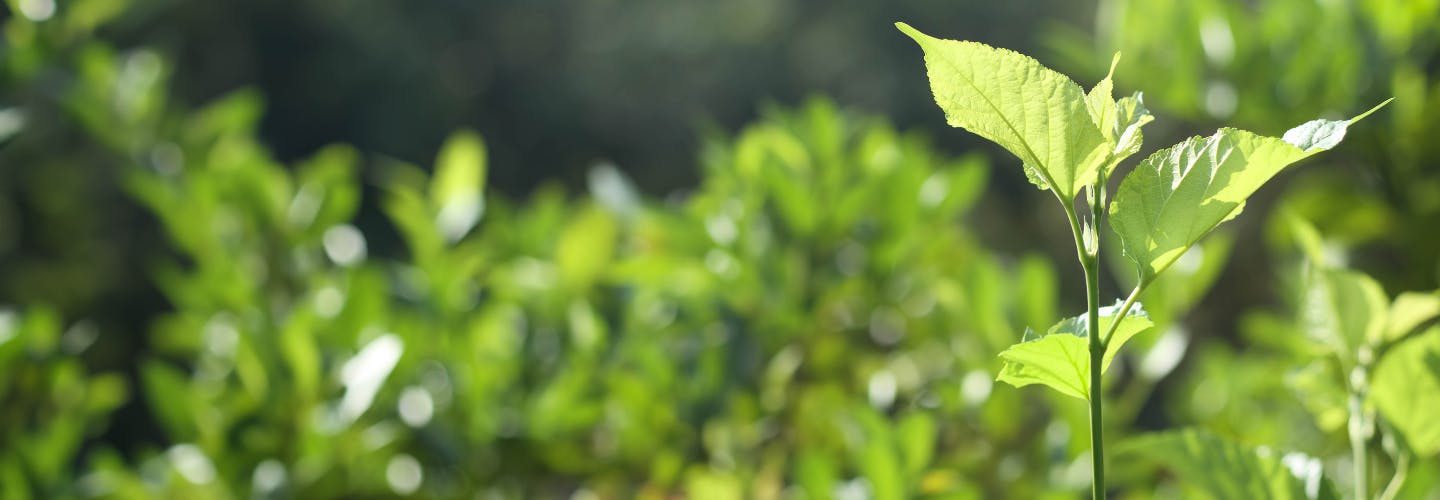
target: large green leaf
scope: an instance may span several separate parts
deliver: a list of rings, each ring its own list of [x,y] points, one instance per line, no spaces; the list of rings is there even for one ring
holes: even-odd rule
[[[1180,431],[1151,434],[1122,443],[1118,455],[1140,455],[1160,463],[1172,470],[1194,491],[1189,498],[1237,499],[1241,498],[1296,499],[1337,498],[1334,488],[1323,476],[1320,461],[1297,453],[1280,456],[1271,450],[1240,445],[1201,430],[1187,429]]]
[[[1112,226],[1120,237],[1125,254],[1138,265],[1142,280],[1151,279],[1174,263],[1184,252],[1221,223],[1238,215],[1248,197],[1288,165],[1337,145],[1343,137],[1347,127],[1377,108],[1347,121],[1314,120],[1288,131],[1283,139],[1258,135],[1247,131],[1225,128],[1207,138],[1195,137],[1151,155],[1123,180],[1111,209]]]
[[[1440,413],[1440,376],[1440,328],[1433,328],[1424,334],[1399,344],[1384,355],[1376,368],[1369,396],[1384,417],[1398,430],[1415,453],[1421,456],[1430,456],[1440,451],[1440,428],[1435,419]]]
[[[973,42],[946,40],[930,37],[903,23],[897,23],[897,27],[916,41],[924,51],[928,74],[935,100],[945,113],[948,123],[995,142],[1021,159],[1031,180],[1043,188],[1051,188],[1064,199],[1072,199],[1079,189],[1093,182],[1102,163],[1106,161],[1112,148],[1093,119],[1083,90],[1067,77],[1043,66],[1036,60],[1018,53]]]
[[[1087,314],[1061,320],[1042,336],[1028,330],[1022,341],[1005,350],[999,355],[1006,363],[997,379],[1017,387],[1035,384],[1046,385],[1064,394],[1089,400],[1089,379],[1090,361],[1088,347]],[[1110,338],[1102,362],[1102,372],[1106,370],[1121,347],[1133,336],[1154,326],[1138,302],[1127,314]],[[1107,332],[1120,305],[1100,308],[1100,329]]]

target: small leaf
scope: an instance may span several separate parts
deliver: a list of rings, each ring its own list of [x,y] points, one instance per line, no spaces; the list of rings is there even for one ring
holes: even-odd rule
[[[1006,362],[997,379],[1018,388],[1037,383],[1050,387],[1065,395],[1088,400],[1089,361],[1087,342],[1083,339],[1068,335],[1054,335],[1036,336],[1033,331],[1027,329],[1025,340],[1003,351],[999,356]]]
[[[483,211],[483,193],[487,174],[486,149],[480,136],[474,132],[464,131],[451,136],[442,147],[428,192],[435,215],[435,223],[448,242],[453,243],[467,234],[478,222]]]
[[[1038,188],[1044,190],[1050,190],[1051,186],[1044,174],[1035,167],[1027,163],[1028,164],[1022,164],[1022,168],[1027,180]]]
[[[315,333],[318,329],[313,324],[309,315],[296,314],[291,316],[280,336],[280,352],[294,384],[295,394],[301,398],[313,398],[319,394],[322,358]]]
[[[1323,476],[1319,460],[1297,453],[1280,456],[1267,448],[1254,448],[1231,442],[1203,430],[1187,429],[1180,431],[1151,434],[1122,443],[1118,455],[1140,455],[1160,463],[1172,470],[1189,486],[1204,493],[1203,497],[1224,499],[1237,498],[1300,499],[1337,498],[1332,484]]]
[[[1373,113],[1393,101],[1393,97],[1367,111],[1349,120],[1342,121],[1318,119],[1307,122],[1288,131],[1283,135],[1283,140],[1293,145],[1307,153],[1331,149],[1340,143],[1345,136],[1348,126]]]
[[[1387,322],[1382,341],[1393,342],[1402,338],[1425,323],[1440,316],[1440,294],[1433,293],[1404,292],[1400,294],[1391,305],[1390,309],[1387,315]]]
[[[1111,125],[1115,123],[1116,111],[1116,103],[1113,97],[1113,79],[1114,71],[1120,60],[1120,53],[1116,52],[1112,58],[1110,68],[1106,75],[1085,97],[1087,107],[1093,122],[1112,143],[1115,137],[1106,132],[1112,129]]]
[[[1413,451],[1419,456],[1427,457],[1440,452],[1440,425],[1436,425],[1435,417],[1440,414],[1440,376],[1440,328],[1433,328],[1420,336],[1397,345],[1381,358],[1376,368],[1369,396],[1383,416],[1398,430]]]
[[[1099,247],[1099,243],[1098,236],[1093,225],[1087,221],[1082,223],[1082,240],[1085,252],[1090,256],[1098,255]]]
[[[1066,395],[1088,400],[1090,363],[1087,333],[1087,313],[1060,321],[1043,336],[1028,329],[1021,342],[1005,350],[1000,356],[1006,363],[997,379],[1017,387],[1035,384],[1046,385]],[[1138,302],[1127,314],[1110,338],[1102,362],[1102,373],[1106,370],[1121,347],[1133,336],[1153,326]],[[1101,319],[1099,327],[1103,331],[1108,330],[1120,305],[1100,308]]]
[[[1296,244],[1314,265],[1331,267],[1335,264],[1326,257],[1323,238],[1313,224],[1299,215],[1286,210],[1282,215],[1291,235],[1295,240]]]
[[[192,413],[200,407],[190,386],[188,376],[178,369],[158,361],[146,361],[141,368],[141,380],[149,406],[163,426],[166,431],[180,440],[194,439],[196,431]]]
[[[1092,118],[1083,90],[1067,77],[1022,54],[977,43],[939,39],[928,36],[903,23],[897,23],[897,27],[916,41],[924,51],[928,74],[935,100],[945,113],[948,123],[995,142],[1020,158],[1033,171],[1026,174],[1039,186],[1051,188],[1063,199],[1073,199],[1080,188],[1093,182],[1110,149]]]
[[[1382,287],[1370,277],[1355,271],[1332,269],[1317,269],[1313,274],[1301,309],[1305,330],[1309,337],[1331,348],[1343,360],[1352,361],[1360,347],[1370,339],[1379,339],[1385,330],[1388,301]]]
[[[929,466],[934,455],[937,431],[935,423],[930,414],[919,412],[908,414],[901,419],[896,428],[896,436],[903,460],[905,470],[909,477],[906,481],[915,482]]]
[[[1121,161],[1138,152],[1143,142],[1142,127],[1155,119],[1144,106],[1141,94],[1137,92],[1132,96],[1117,101],[1113,99],[1113,73],[1120,59],[1120,53],[1115,53],[1109,72],[1086,96],[1086,103],[1093,122],[1099,128],[1107,143],[1111,145],[1109,157],[1099,174],[1102,180],[1108,177]]]
[[[1225,128],[1206,138],[1195,137],[1149,156],[1122,182],[1111,208],[1112,227],[1120,237],[1125,255],[1138,265],[1142,280],[1150,280],[1170,266],[1189,248],[1220,224],[1238,215],[1246,199],[1288,165],[1324,150],[1324,144],[1334,145],[1328,140],[1300,141],[1310,149],[1303,149],[1290,142],[1241,130]]]
[[[561,233],[556,244],[556,252],[555,259],[561,273],[561,278],[579,289],[584,289],[594,283],[610,265],[614,254],[619,229],[616,221],[610,214],[597,206],[588,206],[574,216]]]
[[[1113,125],[1113,132],[1107,135],[1115,145],[1111,163],[1107,166],[1106,175],[1113,171],[1120,161],[1138,152],[1143,144],[1143,133],[1141,128],[1154,120],[1154,117],[1144,105],[1143,96],[1139,91],[1132,96],[1120,99],[1117,103],[1116,110],[1116,119]]]

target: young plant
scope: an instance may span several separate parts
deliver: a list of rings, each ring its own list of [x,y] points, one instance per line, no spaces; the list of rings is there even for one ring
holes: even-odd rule
[[[1018,387],[1039,383],[1090,403],[1094,498],[1106,497],[1102,417],[1101,376],[1124,343],[1152,326],[1137,299],[1141,293],[1205,235],[1240,213],[1247,198],[1288,165],[1336,146],[1344,137],[1347,127],[1385,104],[1347,121],[1313,120],[1287,131],[1280,139],[1224,127],[1208,137],[1193,137],[1149,156],[1122,180],[1112,201],[1108,192],[1108,180],[1119,163],[1140,150],[1143,126],[1153,120],[1138,93],[1117,100],[1112,97],[1115,57],[1108,75],[1087,93],[1069,78],[1022,54],[977,43],[933,38],[901,22],[896,25],[923,49],[932,92],[950,124],[995,142],[1020,158],[1027,178],[1038,187],[1054,194],[1069,222],[1086,286],[1087,311],[1061,321],[1042,334],[1027,330],[1021,342],[999,354],[1006,363],[997,379]],[[1114,306],[1100,307],[1098,228],[1107,217],[1138,277],[1134,289]]]

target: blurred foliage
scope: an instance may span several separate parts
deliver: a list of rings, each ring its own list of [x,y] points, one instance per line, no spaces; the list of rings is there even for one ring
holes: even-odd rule
[[[94,325],[82,322],[65,327],[52,309],[34,308],[24,311],[0,310],[0,404],[0,439],[5,453],[0,458],[0,494],[5,498],[50,498],[74,495],[78,473],[74,467],[83,443],[105,428],[110,413],[129,397],[125,380],[115,373],[91,373],[76,355],[92,346],[98,332]]]
[[[176,26],[180,41],[231,20],[224,13],[270,30],[274,3],[227,3],[217,10],[143,2],[10,0],[0,49],[0,497],[117,497],[118,498],[485,496],[490,498],[1071,498],[1088,482],[1084,410],[1043,391],[991,387],[1000,361],[994,355],[1032,325],[1052,325],[1065,307],[1048,253],[1010,255],[982,244],[981,234],[1026,232],[1028,218],[1005,212],[983,156],[944,154],[921,135],[818,99],[797,107],[772,106],[736,134],[712,132],[701,140],[699,174],[692,191],[663,198],[643,193],[668,181],[628,175],[608,164],[589,169],[584,193],[551,183],[517,198],[491,183],[516,184],[518,157],[554,147],[548,163],[589,162],[565,156],[571,148],[523,143],[501,125],[460,132],[436,146],[366,142],[402,126],[381,123],[396,101],[359,108],[354,135],[324,121],[276,125],[309,112],[300,94],[273,95],[288,79],[325,76],[324,95],[342,63],[282,74],[260,93],[174,76],[233,63],[242,71],[259,52],[198,64],[199,54],[174,54],[119,43],[164,21],[205,18]],[[1436,337],[1425,312],[1435,289],[1432,11],[1423,2],[1217,2],[1165,6],[1107,1],[1098,16],[1102,46],[1091,41],[1055,47],[1089,73],[1102,70],[1114,47],[1151,106],[1201,122],[1215,80],[1232,86],[1235,115],[1224,118],[1272,133],[1295,124],[1290,111],[1320,103],[1337,111],[1367,107],[1388,94],[1399,98],[1367,148],[1347,149],[1364,170],[1321,170],[1297,176],[1282,205],[1315,224],[1304,251],[1289,217],[1275,217],[1267,238],[1280,302],[1244,313],[1236,336],[1214,333],[1205,299],[1250,233],[1210,239],[1183,257],[1143,298],[1157,332],[1138,336],[1115,364],[1106,432],[1120,440],[1146,430],[1188,424],[1209,429],[1138,438],[1135,445],[1185,438],[1198,459],[1237,455],[1275,470],[1269,449],[1303,453],[1324,466],[1324,477],[1344,493],[1348,476],[1349,369],[1360,362],[1363,342],[1341,350],[1305,335],[1346,329],[1358,319],[1384,316],[1387,327],[1372,350],[1369,395],[1361,400],[1378,492],[1393,470],[1409,471],[1399,498],[1424,498],[1437,488],[1433,416]],[[1111,468],[1117,488],[1155,497],[1182,495],[1209,487],[1191,480],[1182,455]],[[1305,321],[1327,301],[1310,301],[1316,269],[1374,271],[1378,285],[1360,285],[1361,306],[1330,315],[1346,322],[1330,331]],[[805,46],[831,47],[851,23],[889,34],[891,19],[865,9],[827,9],[835,24],[815,21]],[[847,64],[797,86],[864,73],[870,89],[843,98],[884,108],[893,85],[886,73]],[[987,17],[914,4],[904,14],[997,30],[1026,7],[998,7]],[[673,38],[729,34],[728,25],[622,40],[607,51],[688,47]],[[391,11],[350,11],[328,36],[366,41]],[[1232,35],[1229,62],[1212,62],[1204,42],[1183,40],[1221,18]],[[524,9],[533,24],[549,26],[547,4],[476,6],[502,23]],[[382,40],[415,39],[380,60],[423,59],[434,52],[412,30]],[[337,95],[326,110],[409,85],[403,78]],[[594,11],[583,25],[619,36],[647,31],[608,23],[620,13]],[[599,100],[657,73],[610,73]],[[547,113],[529,124],[553,124],[567,100],[518,101]],[[915,106],[895,105],[900,116],[923,108],[920,74],[908,67]],[[332,18],[321,2],[304,2],[300,20]],[[429,125],[437,137],[465,120],[449,116]],[[583,131],[625,122],[623,106]],[[275,137],[324,129],[286,146]],[[536,71],[514,87],[556,80]],[[608,142],[655,132],[614,131]],[[799,50],[764,67],[805,59]],[[361,144],[310,148],[344,138]]]

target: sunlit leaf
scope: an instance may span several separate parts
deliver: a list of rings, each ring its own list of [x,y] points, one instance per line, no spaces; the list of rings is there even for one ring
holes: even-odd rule
[[[1385,354],[1376,367],[1369,396],[1384,417],[1398,430],[1412,450],[1420,456],[1429,456],[1440,452],[1440,427],[1435,418],[1440,414],[1440,366],[1440,329],[1432,329],[1421,335],[1399,344]]]
[[[1115,69],[1120,60],[1120,54],[1116,53],[1112,58],[1111,64],[1106,76],[1091,89],[1085,96],[1086,105],[1094,124],[1108,140],[1114,141],[1114,134],[1109,131],[1113,130],[1112,126],[1116,121],[1116,103],[1113,97],[1113,78]]]
[[[1394,100],[1390,98],[1364,113],[1351,119],[1342,121],[1319,119],[1309,121],[1286,132],[1283,136],[1283,140],[1307,152],[1321,151],[1331,149],[1340,143],[1345,136],[1348,126],[1376,111]]]
[[[716,470],[706,467],[692,467],[686,475],[685,486],[687,497],[697,500],[731,500],[743,498],[745,489],[742,481],[733,474]]]
[[[1143,142],[1142,127],[1155,119],[1145,107],[1140,93],[1115,101],[1113,97],[1113,74],[1121,56],[1117,52],[1113,57],[1109,73],[1084,97],[1093,122],[1111,146],[1110,156],[1100,173],[1102,179],[1107,178],[1121,161],[1138,152]]]
[[[346,424],[353,422],[369,409],[379,391],[400,359],[404,349],[404,344],[396,334],[386,333],[370,341],[341,367],[340,376],[345,392],[338,408],[339,414]]]
[[[1012,51],[990,47],[980,43],[937,39],[924,34],[903,23],[897,23],[897,27],[916,41],[925,52],[926,65],[935,100],[944,112],[950,125],[962,128],[995,142],[1020,158],[1030,178],[1042,187],[1050,187],[1064,199],[1072,199],[1080,188],[1093,181],[1110,148],[1091,116],[1084,91],[1067,77],[1043,66],[1034,59]]]
[[[438,158],[428,194],[435,214],[435,223],[447,240],[452,243],[463,237],[479,220],[483,210],[483,192],[488,171],[485,146],[479,135],[473,132],[464,131],[452,135],[443,146]]]
[[[1046,385],[1064,394],[1089,400],[1090,363],[1086,314],[1061,320],[1042,336],[1028,330],[1023,340],[1002,352],[1000,356],[1006,363],[997,379],[1017,387],[1035,384]],[[1121,347],[1133,336],[1153,326],[1138,302],[1126,315],[1109,340],[1102,362],[1102,372],[1106,370]],[[1102,331],[1108,331],[1120,306],[1116,305],[1100,309],[1101,318],[1099,324]]]
[[[1143,136],[1142,127],[1154,120],[1154,117],[1144,105],[1142,93],[1137,92],[1132,96],[1123,98],[1117,101],[1115,120],[1112,124],[1107,125],[1110,131],[1106,132],[1106,136],[1114,145],[1111,162],[1106,166],[1106,172],[1107,178],[1120,161],[1138,152],[1143,144]]]
[[[1151,155],[1123,180],[1110,209],[1112,225],[1120,237],[1125,254],[1138,266],[1142,279],[1152,278],[1173,264],[1180,255],[1220,224],[1238,215],[1248,197],[1288,165],[1324,150],[1338,141],[1333,131],[1323,134],[1315,130],[1287,133],[1285,139],[1262,136],[1247,131],[1225,128],[1207,138],[1195,137]],[[1341,129],[1352,122],[1336,122]]]
[[[1400,294],[1393,302],[1387,315],[1387,321],[1382,340],[1386,342],[1394,342],[1430,321],[1440,316],[1440,294],[1434,293],[1405,292]]]
[[[614,253],[618,230],[617,224],[613,217],[600,208],[591,206],[579,213],[564,229],[556,243],[556,260],[561,274],[561,278],[570,283],[583,287],[593,283],[610,264]]]
[[[1243,498],[1291,499],[1323,499],[1336,498],[1334,487],[1323,475],[1319,460],[1296,453],[1282,455],[1265,448],[1254,448],[1231,442],[1202,430],[1189,429],[1180,431],[1151,434],[1122,443],[1117,455],[1141,456],[1160,463],[1173,471],[1188,487],[1193,488],[1192,498],[1234,499]]]

